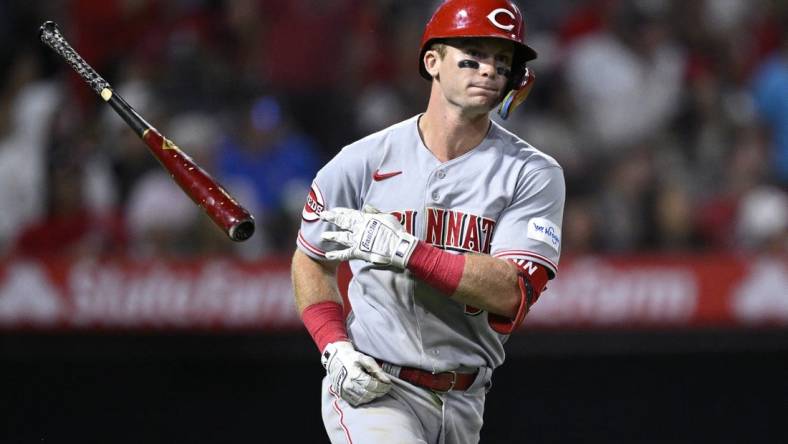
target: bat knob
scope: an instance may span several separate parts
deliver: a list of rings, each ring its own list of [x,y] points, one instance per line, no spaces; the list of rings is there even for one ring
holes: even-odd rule
[[[228,233],[230,238],[234,241],[240,242],[245,240],[251,237],[255,230],[255,224],[253,219],[247,219],[236,225],[231,228]]]
[[[55,22],[50,20],[45,22],[40,26],[39,31],[39,38],[40,38],[46,33],[54,34],[55,33],[59,32],[58,27],[58,26]]]

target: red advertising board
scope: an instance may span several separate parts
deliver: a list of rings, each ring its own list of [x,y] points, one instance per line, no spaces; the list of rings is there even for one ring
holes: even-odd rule
[[[548,284],[548,289],[533,308],[526,322],[533,326],[561,326],[566,325],[612,327],[619,326],[741,326],[770,324],[788,325],[788,261],[783,257],[696,256],[692,257],[597,257],[577,258],[563,264],[558,278]]]
[[[0,263],[0,329],[9,330],[92,330],[241,330],[276,331],[302,328],[293,303],[288,260],[248,262],[220,258],[192,261],[77,260],[53,259],[11,259]],[[554,328],[577,327],[600,328],[633,327],[664,328],[709,326],[740,327],[773,325],[788,326],[788,261],[786,257],[716,255],[677,257],[618,257],[592,256],[562,261],[559,277],[552,281],[525,321],[524,328]]]

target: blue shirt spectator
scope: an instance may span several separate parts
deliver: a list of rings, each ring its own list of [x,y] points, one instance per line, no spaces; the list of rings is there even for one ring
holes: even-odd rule
[[[753,80],[753,90],[756,107],[762,119],[772,129],[772,139],[773,151],[772,155],[774,172],[778,181],[783,185],[788,185],[788,58],[783,54],[778,54],[765,61],[760,67]]]
[[[286,210],[290,207],[289,199],[294,187],[303,188],[303,194],[298,195],[302,205],[309,184],[319,168],[320,150],[311,138],[288,125],[282,109],[278,101],[271,97],[263,97],[255,102],[252,107],[248,124],[243,136],[239,139],[228,137],[220,144],[218,158],[220,176],[232,182],[243,182],[253,190],[259,211],[266,213]]]

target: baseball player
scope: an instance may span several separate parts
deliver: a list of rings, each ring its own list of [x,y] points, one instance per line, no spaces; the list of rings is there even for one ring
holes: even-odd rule
[[[432,85],[427,111],[346,146],[317,173],[305,206],[292,267],[296,303],[306,327],[317,344],[327,374],[322,383],[322,416],[332,443],[473,443],[479,440],[485,398],[493,372],[504,360],[503,346],[557,270],[565,192],[562,168],[551,158],[490,120],[489,113],[496,108],[504,117],[524,99],[533,78],[524,65],[537,54],[524,43],[525,31],[521,12],[509,0],[447,0],[437,10],[426,27],[420,48],[419,71]],[[346,319],[336,284],[336,268],[339,261],[349,261],[353,276],[347,292],[352,309]]]

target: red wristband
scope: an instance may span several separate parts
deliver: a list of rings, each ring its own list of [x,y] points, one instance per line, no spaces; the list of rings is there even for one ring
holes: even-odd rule
[[[329,343],[348,339],[343,310],[342,306],[338,303],[331,301],[326,301],[310,305],[305,308],[301,315],[303,322],[321,353]]]
[[[460,254],[452,254],[430,245],[423,241],[419,241],[410,258],[407,267],[416,277],[448,296],[452,295],[458,287],[464,271],[465,260],[465,256]]]

